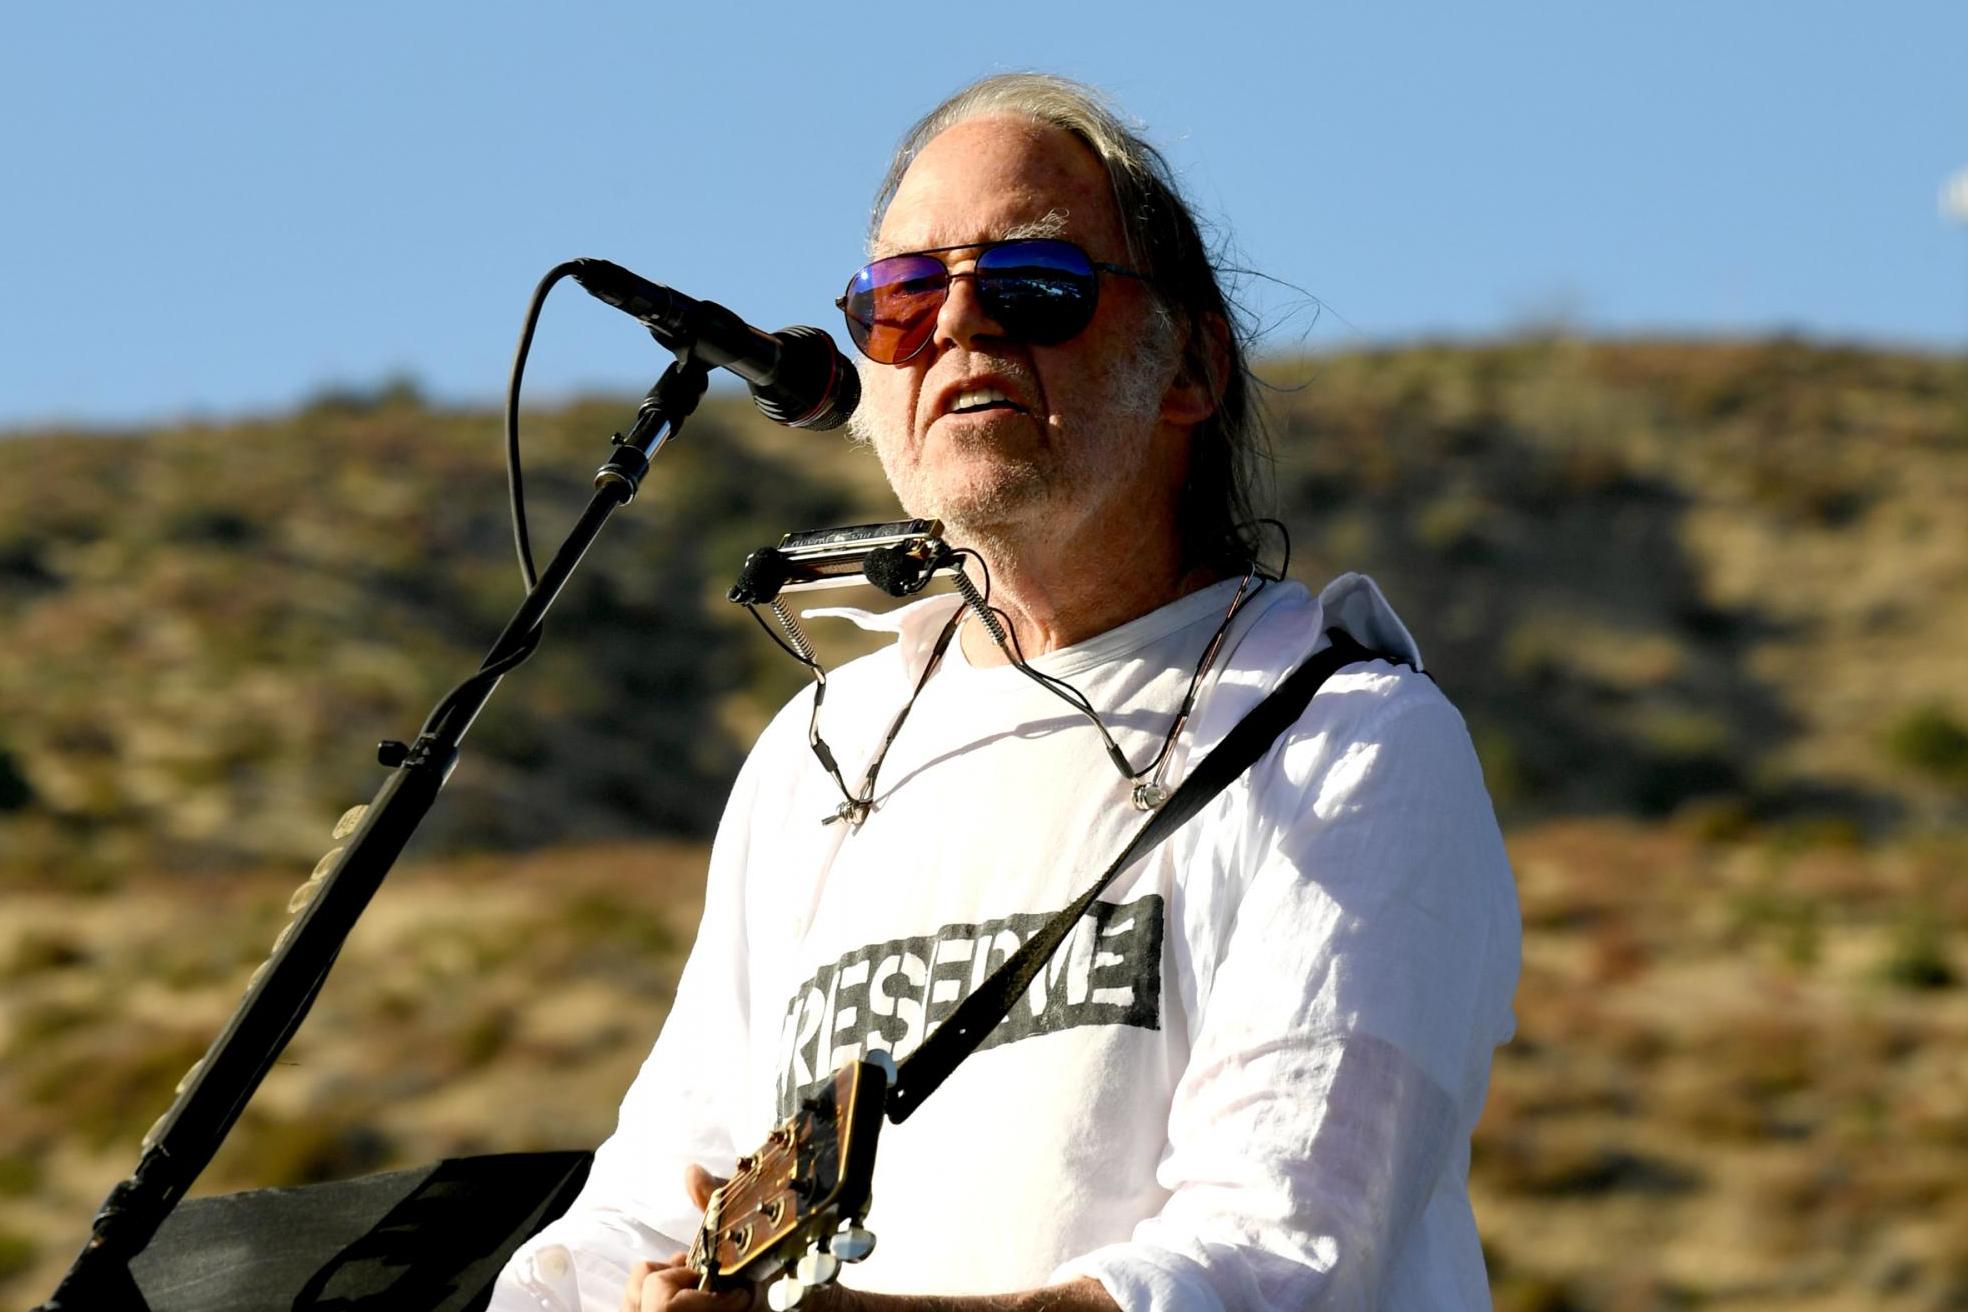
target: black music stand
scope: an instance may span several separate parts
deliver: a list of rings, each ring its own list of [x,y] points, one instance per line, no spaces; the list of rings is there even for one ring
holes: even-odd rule
[[[494,1278],[520,1244],[565,1210],[586,1179],[592,1156],[585,1151],[459,1157],[412,1169],[299,1188],[269,1189],[185,1201],[164,1220],[152,1242],[129,1265],[150,1312],[266,1312],[307,1309],[330,1312],[476,1312],[488,1303]]]

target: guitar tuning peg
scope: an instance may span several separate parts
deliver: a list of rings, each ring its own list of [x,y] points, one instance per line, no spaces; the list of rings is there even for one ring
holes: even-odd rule
[[[831,1237],[828,1250],[842,1262],[853,1263],[862,1261],[873,1252],[876,1238],[872,1232],[857,1224],[851,1222],[843,1225],[837,1233]]]
[[[801,1256],[794,1269],[794,1274],[800,1284],[810,1287],[832,1283],[838,1275],[841,1261],[830,1252],[814,1249]]]
[[[799,1304],[805,1294],[806,1286],[791,1274],[786,1274],[767,1287],[766,1295],[769,1308],[774,1312],[788,1312]]]

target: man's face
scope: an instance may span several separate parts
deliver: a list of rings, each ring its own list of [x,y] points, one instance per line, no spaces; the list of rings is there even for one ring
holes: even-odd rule
[[[1014,341],[985,313],[970,279],[953,281],[928,346],[897,367],[862,361],[863,399],[855,418],[856,432],[871,440],[900,502],[913,515],[942,518],[961,537],[1028,538],[1035,525],[1060,538],[1103,512],[1119,525],[1144,496],[1170,503],[1183,476],[1187,435],[1157,423],[1176,361],[1173,347],[1145,286],[1135,278],[1102,274],[1096,315],[1087,329],[1066,343],[1042,347]],[[1017,117],[997,116],[963,121],[933,138],[910,166],[881,224],[876,256],[1028,236],[1052,236],[1078,243],[1096,262],[1129,263],[1107,176],[1089,149],[1067,133]],[[942,256],[953,273],[970,270],[978,252],[958,249]],[[979,408],[959,406],[988,388],[1009,400]]]

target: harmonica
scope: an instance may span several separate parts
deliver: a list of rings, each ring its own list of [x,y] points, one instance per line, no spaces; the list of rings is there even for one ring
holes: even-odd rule
[[[939,569],[953,567],[941,538],[941,522],[934,519],[913,519],[789,533],[774,547],[762,548],[747,555],[736,584],[727,593],[732,601],[747,605],[768,604],[783,591],[842,586],[871,582],[892,592],[896,574],[909,572],[908,563],[912,563],[922,579]],[[889,567],[882,578],[869,580],[865,566],[871,552],[881,551]]]

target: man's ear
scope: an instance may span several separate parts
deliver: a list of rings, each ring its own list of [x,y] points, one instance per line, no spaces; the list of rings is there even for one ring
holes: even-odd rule
[[[1163,399],[1161,418],[1166,422],[1192,426],[1209,418],[1217,409],[1228,373],[1230,354],[1230,329],[1223,316],[1211,313],[1192,322],[1185,335],[1179,367]]]

